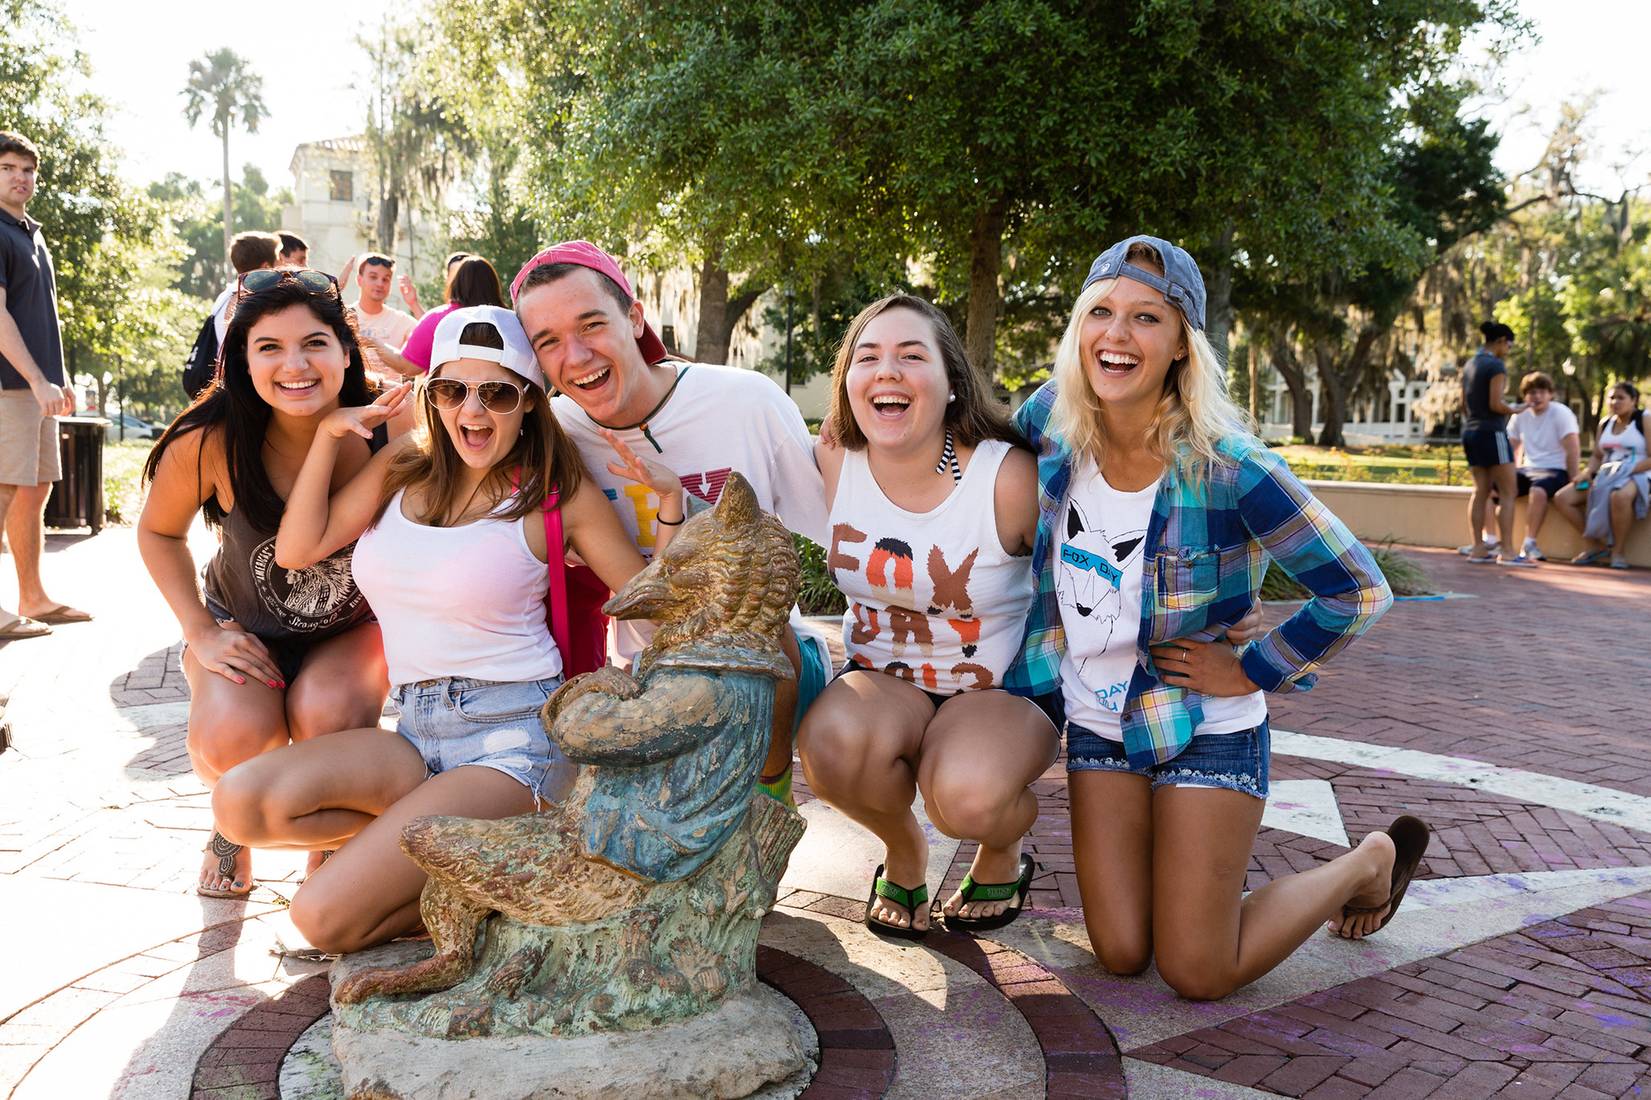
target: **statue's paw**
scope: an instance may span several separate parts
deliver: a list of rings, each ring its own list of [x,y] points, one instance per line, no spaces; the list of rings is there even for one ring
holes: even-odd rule
[[[355,1004],[387,991],[387,987],[398,974],[396,970],[378,968],[359,972],[339,983],[333,990],[333,997],[339,1004]]]
[[[525,984],[535,976],[544,959],[544,949],[539,947],[527,947],[514,953],[486,979],[485,986],[489,992],[512,999],[516,998]]]

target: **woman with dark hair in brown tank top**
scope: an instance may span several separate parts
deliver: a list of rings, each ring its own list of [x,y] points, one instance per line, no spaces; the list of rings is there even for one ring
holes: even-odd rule
[[[145,463],[148,496],[138,526],[138,546],[151,575],[179,621],[187,645],[181,662],[191,690],[187,744],[193,768],[209,787],[237,763],[291,742],[377,722],[388,688],[379,630],[352,578],[349,547],[303,570],[282,569],[274,561],[274,540],[288,494],[321,419],[339,407],[373,404],[358,338],[331,277],[320,272],[288,269],[251,272],[241,278],[216,380],[168,427]],[[197,888],[205,897],[245,897],[252,889],[250,854],[214,831]],[[356,438],[339,458],[338,481],[347,481],[389,437],[412,424],[403,393],[387,402],[373,442]],[[199,582],[186,539],[197,512],[220,533],[221,545]]]

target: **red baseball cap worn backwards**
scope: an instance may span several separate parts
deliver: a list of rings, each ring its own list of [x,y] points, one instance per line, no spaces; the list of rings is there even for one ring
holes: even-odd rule
[[[553,264],[572,264],[591,269],[605,276],[619,286],[632,301],[637,299],[632,287],[613,257],[589,242],[582,240],[573,240],[559,243],[542,250],[525,263],[512,280],[510,288],[513,302],[517,300],[521,285],[531,272],[540,267]],[[644,317],[642,333],[637,337],[637,344],[645,363],[654,364],[666,358],[668,354],[660,338]]]

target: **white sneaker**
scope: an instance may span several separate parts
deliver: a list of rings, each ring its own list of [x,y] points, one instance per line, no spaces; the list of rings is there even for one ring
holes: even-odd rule
[[[1520,557],[1528,558],[1534,561],[1541,562],[1547,560],[1544,553],[1540,549],[1534,539],[1527,539],[1521,548]]]
[[[1476,547],[1473,543],[1457,547],[1457,552],[1463,556],[1473,558]],[[1500,545],[1499,537],[1492,539],[1487,539],[1484,544],[1490,553],[1494,554]]]

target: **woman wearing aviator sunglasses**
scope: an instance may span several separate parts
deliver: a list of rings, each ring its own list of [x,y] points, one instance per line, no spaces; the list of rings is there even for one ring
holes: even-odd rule
[[[513,312],[486,306],[454,310],[437,325],[430,380],[419,410],[427,430],[387,448],[339,490],[336,474],[341,449],[367,435],[406,400],[407,384],[385,394],[374,407],[339,409],[324,421],[294,488],[276,545],[277,561],[298,569],[355,541],[355,573],[384,630],[385,657],[402,716],[394,733],[364,721],[359,728],[260,757],[222,777],[213,802],[227,836],[241,843],[274,848],[332,848],[355,838],[308,879],[292,903],[291,918],[314,946],[330,952],[354,951],[414,929],[425,875],[399,849],[400,829],[413,818],[433,814],[495,819],[527,813],[564,794],[574,769],[543,733],[537,712],[562,680],[562,658],[546,625],[547,560],[571,547],[616,591],[645,564],[598,487],[585,479],[578,452],[551,417],[542,375]],[[683,518],[682,484],[668,469],[641,461],[615,440],[618,459],[608,469],[647,486],[661,498],[660,550]],[[545,509],[559,508],[566,545],[548,545]]]
[[[351,577],[348,547],[298,570],[282,568],[274,561],[274,534],[320,421],[342,406],[368,406],[372,401],[357,336],[329,276],[317,271],[262,269],[242,275],[224,342],[217,378],[156,442],[144,469],[150,488],[138,529],[139,547],[149,571],[180,622],[187,647],[181,662],[191,689],[187,744],[195,771],[210,786],[236,764],[281,745],[376,721],[388,689],[378,626]],[[214,832],[197,890],[205,896],[242,897],[251,891],[250,854]],[[406,415],[339,449],[335,473],[340,484],[360,470],[393,433],[411,426]],[[198,512],[220,533],[220,546],[199,581],[186,536]]]

